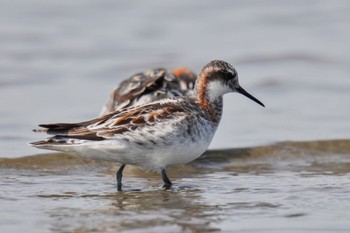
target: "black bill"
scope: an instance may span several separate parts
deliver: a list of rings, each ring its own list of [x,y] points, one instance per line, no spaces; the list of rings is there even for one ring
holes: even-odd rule
[[[260,101],[256,98],[250,94],[245,90],[241,87],[240,87],[236,89],[238,93],[239,93],[245,96],[254,101],[260,105],[264,107],[266,106]]]

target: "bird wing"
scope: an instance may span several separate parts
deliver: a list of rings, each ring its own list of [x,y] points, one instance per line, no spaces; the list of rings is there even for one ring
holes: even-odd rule
[[[77,123],[62,123],[44,124],[38,125],[46,129],[33,130],[36,132],[45,132],[48,134],[58,136],[62,136],[70,138],[92,140],[100,140],[111,139],[121,134],[139,129],[146,126],[151,126],[160,121],[165,121],[180,116],[186,116],[186,109],[181,107],[179,104],[173,104],[176,102],[185,100],[180,98],[175,100],[169,98],[167,101],[155,102],[149,104],[117,110],[111,113],[88,121]]]
[[[161,89],[164,85],[164,82],[169,80],[169,75],[166,70],[162,68],[157,68],[159,69],[155,69],[140,73],[134,75],[128,79],[121,82],[119,86],[115,89],[113,91],[108,102],[107,103],[105,109],[107,112],[111,112],[115,110],[115,106],[117,105],[119,110],[121,108],[129,107],[131,103],[139,98],[143,95],[150,92],[154,92]]]

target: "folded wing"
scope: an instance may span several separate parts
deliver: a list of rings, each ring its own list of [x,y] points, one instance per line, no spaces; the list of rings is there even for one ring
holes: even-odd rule
[[[181,101],[182,99],[173,100],[169,99],[170,100],[161,103],[159,102],[118,110],[111,113],[88,121],[76,123],[60,123],[44,124],[38,125],[46,129],[38,129],[33,131],[38,132],[44,132],[59,138],[64,138],[79,139],[97,141],[109,139],[112,139],[121,134],[139,129],[143,127],[151,126],[160,121],[166,121],[180,115],[185,115],[186,110],[173,103],[176,101]],[[32,144],[35,146],[38,142]]]

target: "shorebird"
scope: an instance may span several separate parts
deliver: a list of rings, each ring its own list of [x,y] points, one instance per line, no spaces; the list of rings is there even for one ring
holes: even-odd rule
[[[196,74],[184,67],[174,69],[170,72],[163,68],[159,68],[135,74],[128,79],[121,82],[112,92],[100,115],[101,116],[122,108],[150,103],[161,99],[178,97],[183,96],[191,96],[194,92],[194,85],[197,78]]]
[[[264,107],[264,104],[247,92],[239,85],[237,71],[228,63],[217,59],[206,64],[201,71],[195,85],[195,92],[194,96],[179,97],[172,99],[164,99],[150,103],[116,110],[110,113],[94,119],[77,123],[55,123],[38,125],[46,129],[33,130],[37,132],[44,132],[54,136],[31,144],[37,148],[46,149],[81,155],[86,158],[107,160],[122,164],[116,174],[118,191],[122,189],[122,175],[125,165],[135,165],[147,170],[160,171],[164,183],[163,188],[168,190],[172,185],[165,170],[167,166],[191,162],[203,154],[208,147],[213,137],[221,119],[223,106],[223,95],[230,92],[239,92]]]

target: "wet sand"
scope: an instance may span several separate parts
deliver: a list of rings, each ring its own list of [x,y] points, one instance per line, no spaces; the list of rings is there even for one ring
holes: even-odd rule
[[[127,166],[124,175],[124,192],[117,192],[114,174],[118,166],[112,163],[87,160],[78,157],[62,154],[43,154],[17,158],[0,158],[0,185],[2,189],[0,200],[2,212],[0,223],[2,232],[159,232],[214,232],[218,231],[239,232],[344,232],[349,229],[350,187],[349,183],[350,173],[350,140],[333,140],[331,141],[296,142],[284,142],[266,146],[246,148],[208,151],[200,158],[190,164],[169,168],[169,174],[175,185],[170,191],[162,191],[160,174],[144,171],[132,166]]]

